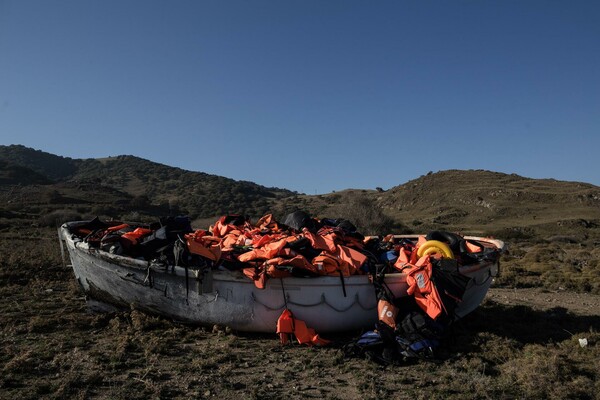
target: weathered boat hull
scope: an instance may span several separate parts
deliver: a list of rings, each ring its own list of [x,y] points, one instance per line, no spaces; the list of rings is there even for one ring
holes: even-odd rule
[[[377,301],[373,285],[364,274],[344,278],[344,286],[338,277],[269,279],[264,289],[257,289],[253,282],[237,271],[201,271],[189,270],[179,267],[153,265],[148,262],[112,254],[90,247],[70,232],[68,223],[61,228],[61,235],[66,245],[75,276],[86,295],[91,308],[100,309],[106,306],[137,309],[182,321],[206,325],[223,325],[239,331],[272,332],[276,331],[276,321],[285,307],[289,308],[297,317],[319,332],[327,332],[371,328],[377,319]],[[491,283],[498,265],[492,261],[464,267],[462,273],[473,278],[456,313],[460,318],[474,310],[482,301]],[[386,283],[396,296],[405,296],[407,287],[405,275],[400,273],[386,275]],[[503,242],[473,237],[489,247],[503,248]]]

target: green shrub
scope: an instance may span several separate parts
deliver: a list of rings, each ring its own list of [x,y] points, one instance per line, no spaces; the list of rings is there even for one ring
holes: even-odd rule
[[[57,227],[66,222],[70,221],[81,220],[82,218],[80,214],[72,210],[66,209],[61,210],[56,210],[47,214],[41,215],[38,220],[39,226],[50,227]]]

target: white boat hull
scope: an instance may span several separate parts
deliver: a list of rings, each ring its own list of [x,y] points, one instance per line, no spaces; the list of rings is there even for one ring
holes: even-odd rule
[[[237,331],[275,332],[277,320],[286,307],[318,332],[330,332],[372,328],[377,319],[377,301],[374,287],[367,275],[357,275],[344,278],[344,286],[338,277],[268,279],[265,289],[258,289],[253,282],[238,271],[208,271],[205,276],[201,271],[189,270],[179,267],[151,265],[149,262],[112,254],[93,248],[70,233],[67,225],[62,225],[61,236],[66,244],[75,276],[86,295],[91,309],[100,309],[107,305],[123,308],[133,307],[143,311],[190,323],[227,326]],[[456,312],[460,318],[477,308],[486,294],[498,264],[487,262],[463,268],[462,273],[473,278]],[[407,283],[403,273],[386,274],[385,282],[396,296],[406,296]],[[488,241],[486,245],[500,248],[504,246],[502,242],[479,238],[474,239]]]

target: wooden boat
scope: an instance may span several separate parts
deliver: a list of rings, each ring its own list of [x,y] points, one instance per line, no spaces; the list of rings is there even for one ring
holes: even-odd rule
[[[219,270],[204,270],[154,264],[147,261],[109,253],[93,247],[72,232],[81,222],[64,223],[59,231],[62,243],[66,245],[75,277],[85,293],[89,308],[95,311],[104,311],[116,308],[134,308],[147,312],[186,322],[211,326],[215,324],[229,327],[235,330],[259,332],[275,332],[277,319],[286,307],[318,332],[330,332],[372,328],[377,319],[377,301],[374,287],[367,275],[355,275],[344,278],[344,291],[339,277],[298,278],[268,279],[265,289],[259,289],[239,271]],[[477,308],[483,300],[499,268],[497,258],[459,267],[461,273],[472,278],[462,301],[456,311],[457,317],[462,317]],[[402,273],[391,273],[386,275],[385,282],[396,296],[406,296],[406,276]],[[478,242],[489,250],[504,251],[506,245],[500,240],[477,237],[464,237]],[[417,239],[417,235],[398,235],[399,238]]]

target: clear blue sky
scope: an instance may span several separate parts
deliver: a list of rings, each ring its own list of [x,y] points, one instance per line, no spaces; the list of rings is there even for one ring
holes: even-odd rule
[[[484,169],[532,177],[600,183],[600,1],[280,1],[120,1],[0,0],[0,144],[20,144],[75,159],[131,154],[165,164],[312,194],[348,188],[389,188],[432,171],[451,169]]]

